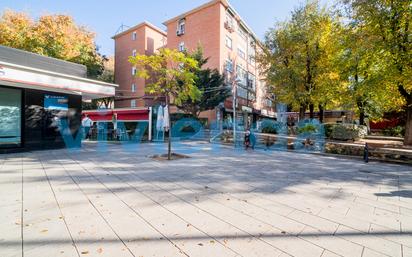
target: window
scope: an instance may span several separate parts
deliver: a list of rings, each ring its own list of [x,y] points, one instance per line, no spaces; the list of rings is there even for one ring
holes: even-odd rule
[[[177,31],[177,35],[179,36],[184,34],[185,32],[185,19],[180,19],[178,22]]]
[[[136,107],[136,100],[131,100],[131,104],[129,105],[133,108]]]
[[[238,56],[242,58],[242,59],[246,59],[246,53],[245,52],[242,48],[238,47]]]
[[[137,38],[137,33],[135,30],[132,34],[132,39],[134,42]]]
[[[237,90],[237,96],[238,96],[245,99],[248,97],[248,93],[247,89],[241,87],[237,87],[236,92]]]
[[[232,39],[228,36],[226,36],[225,43],[228,48],[232,49]]]
[[[8,88],[0,88],[0,148],[9,147],[13,147],[20,146],[21,142],[21,114],[22,110],[21,95],[21,90]]]
[[[234,27],[233,16],[228,12],[226,12],[226,16],[225,27],[228,31],[232,32],[234,31]]]
[[[131,89],[132,92],[136,92],[136,85],[134,84],[132,84]]]
[[[238,33],[241,38],[246,41],[247,41],[247,33],[240,25],[238,28]]]
[[[254,46],[251,46],[250,48],[249,59],[249,63],[253,65],[255,65],[256,54]]]
[[[182,41],[179,45],[178,50],[181,52],[185,51],[185,43],[183,42]]]
[[[137,72],[137,71],[136,67],[132,67],[132,75],[135,76]]]
[[[251,90],[255,91],[256,89],[256,78],[252,73],[248,73],[248,88]]]
[[[239,65],[237,65],[236,70],[236,77],[238,81],[239,79],[239,85],[246,87],[247,85],[247,72]]]
[[[132,56],[135,57],[136,56],[136,52],[135,48],[132,52]]]
[[[233,61],[230,59],[229,58],[226,62],[226,68],[225,66],[226,71],[231,72],[233,72]]]

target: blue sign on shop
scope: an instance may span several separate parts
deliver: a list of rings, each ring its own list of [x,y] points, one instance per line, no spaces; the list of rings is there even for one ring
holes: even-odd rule
[[[44,100],[44,108],[50,110],[64,110],[64,111],[68,110],[68,100],[67,96],[46,95],[45,95]]]

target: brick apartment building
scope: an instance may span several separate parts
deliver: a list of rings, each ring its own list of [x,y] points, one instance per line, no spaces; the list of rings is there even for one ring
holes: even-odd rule
[[[138,54],[152,55],[157,49],[166,46],[167,35],[166,32],[146,21],[117,34],[113,38],[115,41],[115,80],[121,84],[116,92],[115,108],[130,108],[152,106],[152,98],[145,95],[144,89],[145,87],[145,79],[136,77],[135,74],[136,70],[128,61],[129,57]]]
[[[262,77],[259,73],[255,60],[256,49],[259,45],[257,37],[226,0],[213,0],[203,5],[170,19],[163,23],[167,29],[167,33],[147,22],[142,23],[118,34],[113,37],[115,41],[115,80],[119,87],[117,94],[116,107],[133,107],[150,106],[153,100],[144,94],[145,80],[133,78],[134,70],[127,58],[135,53],[146,54],[151,54],[160,47],[183,50],[192,51],[200,44],[203,49],[205,57],[210,57],[205,67],[218,69],[225,76],[226,82],[231,86],[236,79],[237,105],[238,121],[241,125],[255,121],[259,117],[274,117],[271,101],[266,98],[265,85]],[[232,102],[232,96],[225,101],[223,110],[219,109],[202,113],[201,116],[211,121],[216,120],[218,111],[226,119],[230,119],[233,113]]]

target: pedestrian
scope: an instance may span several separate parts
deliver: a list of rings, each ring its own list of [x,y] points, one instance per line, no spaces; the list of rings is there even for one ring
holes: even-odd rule
[[[254,148],[256,143],[256,139],[255,135],[251,132],[250,128],[247,128],[245,132],[244,141],[245,149],[248,149],[250,146],[253,150]]]
[[[93,124],[93,122],[88,116],[88,114],[85,114],[85,116],[82,120],[82,126],[84,130],[85,139],[90,139],[90,129]]]
[[[250,135],[251,133],[248,127],[245,132],[244,139],[244,140],[245,149],[248,149],[250,145],[251,141],[250,143]]]

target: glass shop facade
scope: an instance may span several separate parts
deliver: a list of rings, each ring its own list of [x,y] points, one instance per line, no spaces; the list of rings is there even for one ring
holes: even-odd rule
[[[62,136],[63,130],[75,139],[80,130],[82,106],[82,101],[101,97],[114,96],[116,85],[89,79],[86,78],[87,71],[85,66],[39,55],[11,48],[0,46],[0,153],[6,153],[45,149],[65,148],[66,144]]]

